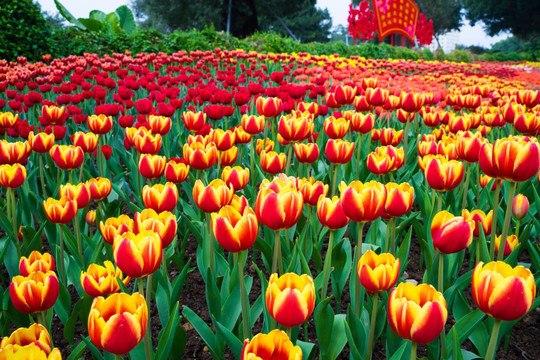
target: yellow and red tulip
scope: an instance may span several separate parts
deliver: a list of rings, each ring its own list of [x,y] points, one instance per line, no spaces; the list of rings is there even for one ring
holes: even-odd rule
[[[334,164],[344,164],[350,161],[354,152],[355,147],[354,143],[339,139],[329,139],[326,145],[325,150],[325,154],[329,161]]]
[[[321,196],[317,203],[317,216],[321,224],[331,230],[336,230],[342,228],[348,224],[350,220],[345,214],[341,205],[339,197],[335,196],[332,199]]]
[[[182,182],[186,180],[189,174],[190,168],[186,161],[184,159],[172,158],[166,163],[164,174],[167,181],[177,184]]]
[[[264,130],[265,120],[263,116],[258,116],[254,115],[244,114],[241,119],[241,125],[245,132],[251,135],[256,135],[260,133]]]
[[[279,98],[272,97],[268,98],[262,97],[258,97],[256,101],[256,109],[258,114],[267,118],[275,117],[281,114],[283,105],[282,100]]]
[[[103,114],[98,115],[90,115],[88,118],[88,126],[89,130],[95,134],[102,135],[108,133],[112,128],[113,123],[111,116],[107,116]]]
[[[175,184],[170,182],[163,184],[156,184],[152,186],[146,185],[143,187],[142,194],[143,202],[146,208],[150,208],[154,210],[159,213],[166,211],[173,211],[177,204],[179,195],[178,190]]]
[[[68,199],[76,201],[78,210],[87,206],[90,201],[91,197],[90,191],[85,183],[80,183],[76,185],[68,183],[66,184],[61,184],[59,188],[59,195],[62,199],[62,197],[67,197]]]
[[[151,154],[155,155],[159,152],[162,146],[162,139],[161,135],[157,134],[154,135],[149,132],[147,133],[136,133],[133,138],[133,144],[138,153],[143,154]]]
[[[438,157],[430,160],[427,164],[424,172],[427,181],[431,188],[438,191],[448,191],[457,187],[462,181],[464,173],[464,164],[456,160],[448,160]]]
[[[313,132],[314,125],[313,120],[313,115],[307,112],[297,116],[289,115],[285,116],[281,116],[278,126],[278,132],[285,141],[290,142],[298,142],[306,139],[310,137]]]
[[[515,234],[513,234],[509,236],[508,235],[504,247],[503,256],[506,257],[510,255],[512,251],[516,248],[519,243],[519,239],[518,238]],[[501,239],[502,235],[495,237],[495,253],[497,253],[498,255],[499,248],[501,245]]]
[[[89,295],[93,297],[111,295],[109,294],[119,293],[121,289],[118,283],[118,280],[122,281],[126,287],[130,280],[129,277],[123,277],[122,271],[118,268],[116,269],[111,261],[106,260],[103,267],[94,263],[90,264],[86,272],[81,272],[80,281],[85,292]]]
[[[314,162],[318,159],[319,155],[319,149],[317,143],[306,143],[308,144],[300,143],[294,143],[294,150],[297,160],[301,163],[305,163],[310,164]]]
[[[218,159],[218,152],[215,144],[211,142],[205,145],[198,142],[194,142],[190,144],[184,144],[183,151],[183,156],[190,166],[197,170],[204,170],[209,168],[216,164]]]
[[[222,179],[213,179],[206,187],[200,179],[196,181],[193,187],[193,197],[196,205],[203,211],[207,213],[217,212],[224,206],[230,203],[234,194],[234,190],[232,185],[227,185]]]
[[[21,327],[14,331],[7,337],[2,338],[0,345],[0,359],[34,359],[57,360],[61,360],[61,354],[59,349],[52,349],[52,344],[50,336],[47,330],[42,324],[35,323],[27,328]]]
[[[341,204],[345,213],[352,221],[359,222],[368,222],[376,220],[383,213],[387,195],[387,189],[384,185],[375,181],[372,181],[365,183],[358,181],[354,181],[348,185],[343,182],[339,185]]]
[[[249,182],[250,172],[248,168],[243,168],[239,166],[232,167],[228,166],[223,169],[222,174],[222,178],[228,186],[232,186],[235,192],[244,189]]]
[[[241,208],[237,208],[231,205],[223,206],[218,212],[212,213],[211,217],[212,225],[212,229],[215,237],[219,244],[227,251],[235,253],[249,249],[254,243],[257,237],[258,231],[258,223],[257,218],[253,210],[248,205]]]
[[[222,152],[226,151],[230,149],[234,146],[235,142],[235,133],[230,130],[226,131],[218,128],[212,130],[209,135],[210,141],[214,142],[215,145],[218,151]]]
[[[162,136],[166,135],[170,130],[171,128],[172,122],[170,117],[161,116],[157,115],[152,115],[152,114],[148,116],[148,122],[152,133],[161,135]]]
[[[138,167],[139,171],[143,177],[150,179],[155,179],[160,177],[164,174],[166,165],[166,159],[164,156],[147,154],[144,154],[140,156]]]
[[[370,132],[373,128],[375,123],[375,118],[372,113],[364,114],[358,113],[354,113],[351,118],[350,123],[352,131],[361,133],[362,134],[366,134]]]
[[[480,233],[480,227],[482,227],[483,231],[486,236],[491,234],[492,224],[493,210],[490,210],[487,215],[481,210],[477,209],[470,212],[466,209],[463,209],[461,216],[466,220],[470,220],[474,221],[474,226],[473,237],[479,237]]]
[[[304,178],[300,180],[298,188],[303,198],[304,203],[311,206],[317,206],[318,200],[321,196],[325,197],[327,194],[329,189],[329,185],[325,184],[320,181],[315,181],[313,177],[311,177],[308,179]]]
[[[158,234],[162,243],[162,248],[166,248],[173,241],[177,231],[177,220],[175,215],[168,211],[165,211],[158,213],[152,209],[145,209],[141,212],[135,213],[134,220],[134,232],[137,234],[145,230],[151,230]]]
[[[75,132],[72,137],[72,141],[74,145],[82,148],[84,153],[92,153],[96,150],[99,136],[97,134],[90,132],[87,133],[81,131]]]
[[[50,253],[45,253],[41,254],[39,251],[33,250],[28,258],[24,256],[20,258],[19,263],[19,271],[22,276],[27,276],[33,272],[40,271],[45,273],[51,271],[55,271],[55,263],[54,259]]]
[[[39,153],[46,153],[51,149],[54,144],[55,137],[53,133],[49,134],[44,132],[40,132],[34,135],[34,132],[30,132],[28,138],[28,142],[32,150],[33,151]]]
[[[260,161],[262,170],[272,175],[280,173],[284,171],[286,164],[287,156],[283,153],[277,153],[273,151],[267,152],[263,150],[260,155]]]
[[[20,312],[28,314],[47,310],[53,306],[57,299],[59,291],[59,283],[56,274],[52,271],[45,272],[35,271],[26,276],[14,276],[9,287],[10,298],[15,308]]]
[[[140,278],[152,274],[160,267],[162,258],[162,249],[161,240],[158,234],[153,231],[144,230],[136,234],[129,232],[117,236],[114,241],[113,246],[113,250],[114,260],[119,269],[128,276],[135,278]]]
[[[414,188],[407,182],[399,184],[391,182],[384,185],[386,186],[387,194],[386,199],[384,207],[384,217],[399,217],[404,215],[412,209],[414,197]]]
[[[96,178],[92,178],[87,181],[86,184],[90,192],[90,195],[93,200],[100,200],[104,199],[109,196],[112,190],[112,183],[108,178],[98,177]]]
[[[12,165],[6,164],[0,165],[0,187],[10,189],[14,189],[20,187],[24,183],[26,179],[27,173],[26,167],[20,164],[16,163]]]
[[[274,230],[280,230],[287,229],[295,225],[298,221],[302,213],[303,205],[303,196],[297,189],[285,184],[279,184],[275,182],[273,183],[263,183],[259,190],[255,204],[255,212],[258,220],[264,225]]]
[[[348,133],[350,125],[349,121],[341,117],[337,118],[331,116],[326,118],[323,124],[323,129],[325,133],[329,138],[336,139],[341,139]]]
[[[540,147],[537,140],[533,138],[523,137],[514,137],[510,138],[505,138],[496,140],[493,146],[493,167],[499,178],[509,181],[516,182],[522,182],[529,179],[537,173],[540,167]]]
[[[196,132],[202,129],[206,123],[207,115],[203,112],[195,112],[189,111],[183,113],[182,118],[185,128],[191,132]]]
[[[64,224],[68,223],[73,220],[76,214],[78,209],[77,202],[66,197],[62,197],[59,201],[52,198],[47,198],[49,199],[43,201],[43,207],[48,220],[54,223],[59,224]]]
[[[58,167],[64,170],[70,170],[78,168],[83,164],[84,158],[84,153],[82,148],[78,146],[68,145],[58,145],[54,144],[48,153]]]
[[[104,224],[101,220],[99,226],[100,232],[105,241],[106,242],[112,245],[116,236],[121,235],[127,232],[134,232],[134,221],[128,215],[123,214],[118,217],[110,217],[106,219]]]
[[[302,360],[303,353],[300,347],[293,344],[285,332],[278,329],[276,329],[267,334],[260,333],[254,336],[251,340],[245,339],[244,343],[240,360],[274,359],[285,360]]]
[[[474,220],[467,220],[460,216],[456,217],[447,211],[441,211],[436,214],[433,219],[431,225],[431,234],[434,248],[438,251],[444,254],[450,254],[458,252],[468,247],[472,243],[475,224]]]
[[[520,220],[526,216],[529,210],[529,201],[527,197],[525,195],[521,194],[517,194],[514,198],[512,204],[512,213],[514,217],[518,220]]]
[[[371,250],[367,250],[359,260],[357,266],[357,275],[362,285],[371,296],[380,291],[386,291],[392,288],[398,280],[400,268],[400,260],[395,258],[392,254],[388,253],[377,254]]]

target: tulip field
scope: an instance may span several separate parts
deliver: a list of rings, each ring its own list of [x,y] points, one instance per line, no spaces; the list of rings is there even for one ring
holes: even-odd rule
[[[306,54],[271,54],[216,49],[212,51],[71,56],[34,63],[0,61],[0,359],[324,359],[534,359],[539,355],[540,207],[540,63],[464,63],[347,58]],[[515,340],[532,338],[525,346]]]

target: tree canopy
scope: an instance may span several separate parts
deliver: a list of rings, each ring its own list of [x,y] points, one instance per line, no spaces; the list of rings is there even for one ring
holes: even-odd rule
[[[428,19],[433,19],[433,30],[435,35],[441,35],[450,31],[459,29],[461,25],[461,12],[462,6],[460,0],[415,0],[421,12],[425,14]]]
[[[328,41],[332,24],[330,15],[326,9],[322,10],[316,7],[316,0],[232,0],[231,7],[230,32],[237,37],[246,37],[257,31],[274,31],[280,34],[291,36],[303,42],[316,41]],[[131,0],[137,18],[142,19],[141,27],[154,27],[161,31],[168,32],[178,30],[202,29],[206,26],[212,26],[218,30],[225,30],[227,26],[229,0]]]

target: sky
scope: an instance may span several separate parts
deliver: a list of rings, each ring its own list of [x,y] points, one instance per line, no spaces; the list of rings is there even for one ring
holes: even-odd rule
[[[89,11],[97,9],[107,13],[114,11],[119,6],[129,4],[129,0],[59,0],[75,17],[88,17]],[[493,44],[510,36],[508,33],[491,37],[487,36],[480,23],[473,27],[467,24],[459,30],[460,40],[458,43],[467,46],[475,45],[488,48]],[[333,27],[340,24],[346,27],[350,0],[317,0],[317,5],[321,8],[327,8],[333,20]],[[53,0],[37,0],[41,5],[42,9],[52,13],[56,12],[56,8]]]

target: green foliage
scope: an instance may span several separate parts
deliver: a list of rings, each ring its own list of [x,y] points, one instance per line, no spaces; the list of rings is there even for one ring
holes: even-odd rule
[[[467,63],[471,62],[471,59],[469,55],[465,50],[456,49],[446,56],[449,61],[458,62],[463,62]]]
[[[26,57],[30,60],[39,60],[43,54],[50,53],[50,41],[51,33],[46,21],[41,13],[41,8],[30,0],[2,0],[0,3],[0,59],[5,59],[14,60],[18,57],[22,56]]]
[[[428,19],[433,19],[433,29],[435,35],[440,35],[453,30],[458,30],[461,25],[461,11],[462,7],[461,0],[416,0],[417,5],[419,6],[420,12],[424,13]]]

